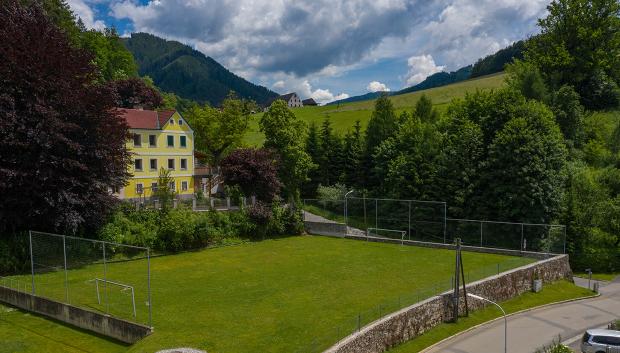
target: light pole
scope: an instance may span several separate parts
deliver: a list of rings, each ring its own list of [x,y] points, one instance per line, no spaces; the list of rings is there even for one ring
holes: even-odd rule
[[[495,305],[496,306],[502,311],[504,318],[505,327],[504,334],[505,337],[504,342],[504,352],[507,353],[507,319],[506,314],[502,307],[498,304],[497,303],[485,298],[471,293],[467,293],[468,296],[473,298],[476,299],[488,302]]]
[[[347,199],[348,195],[354,192],[354,190],[352,189],[346,193],[344,198],[345,198],[344,212],[345,220],[345,227],[347,227],[347,223],[348,209]],[[348,231],[347,232],[348,234]]]

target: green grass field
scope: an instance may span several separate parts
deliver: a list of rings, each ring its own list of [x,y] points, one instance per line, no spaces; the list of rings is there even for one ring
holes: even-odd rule
[[[444,339],[470,328],[501,316],[501,312],[494,306],[488,306],[483,309],[472,312],[469,317],[459,319],[459,323],[444,323],[417,337],[389,351],[396,353],[416,353]],[[544,286],[542,291],[538,293],[527,292],[518,297],[505,301],[501,303],[507,314],[514,313],[522,310],[547,304],[567,300],[591,296],[595,293],[566,281],[560,281],[549,285]]]
[[[482,90],[502,87],[505,74],[501,73],[473,79],[449,85],[401,95],[390,97],[398,113],[407,110],[412,110],[420,96],[424,94],[431,98],[436,108],[443,111],[453,99],[464,97],[467,92],[473,92],[478,89]],[[356,120],[360,120],[363,129],[365,128],[374,108],[374,100],[369,100],[358,102],[346,103],[339,106],[334,105],[296,108],[292,110],[298,118],[309,124],[313,122],[320,124],[326,116],[330,116],[333,128],[337,132],[343,134],[354,126]],[[257,146],[263,143],[265,137],[259,130],[259,122],[262,112],[252,116],[248,133],[246,135],[244,142],[249,145]]]
[[[325,348],[350,332],[335,331],[335,326],[351,323],[350,330],[359,312],[367,313],[382,304],[399,302],[399,306],[410,304],[404,298],[417,301],[412,295],[439,282],[445,283],[447,290],[454,264],[454,253],[450,251],[322,237],[299,236],[152,258],[151,263],[152,273],[154,334],[129,347],[17,310],[0,312],[0,352],[153,352],[159,349],[185,347],[204,349],[211,353],[256,352],[292,352],[311,343],[316,338],[321,339],[315,348]],[[471,280],[492,274],[498,262],[504,264],[502,270],[529,263],[533,260],[490,254],[464,253],[466,271],[473,273]],[[145,263],[141,260],[122,263],[125,282],[136,275],[136,281],[141,282]],[[99,268],[95,266],[70,271],[69,278],[80,283],[98,274]],[[37,279],[51,286],[51,277],[58,274],[49,274]],[[85,300],[95,302],[93,291],[84,291]],[[396,306],[379,308],[383,314],[395,310]]]

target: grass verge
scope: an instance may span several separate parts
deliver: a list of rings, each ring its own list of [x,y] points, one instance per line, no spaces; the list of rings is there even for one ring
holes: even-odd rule
[[[592,278],[593,280],[606,281],[613,281],[616,277],[620,276],[620,272],[615,272],[611,273],[594,273],[592,274]],[[574,276],[582,278],[588,279],[589,275],[586,273],[580,272],[576,272],[575,271]]]
[[[497,308],[489,306],[483,309],[472,312],[469,317],[459,319],[459,323],[444,323],[418,337],[417,337],[389,351],[396,353],[412,353],[419,352],[428,347],[444,339],[475,326],[494,319],[500,317],[501,315]],[[552,284],[544,286],[542,291],[538,293],[527,292],[518,297],[500,303],[508,315],[522,310],[556,302],[584,297],[593,295],[593,292],[581,287],[579,287],[567,281],[559,281]]]

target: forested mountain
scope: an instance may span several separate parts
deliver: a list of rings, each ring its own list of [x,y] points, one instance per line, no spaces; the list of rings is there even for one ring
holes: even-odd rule
[[[526,40],[521,40],[495,53],[480,59],[473,65],[471,72],[470,78],[478,77],[502,71],[505,65],[512,62],[516,59],[523,59],[523,55],[525,51]]]
[[[167,92],[172,92],[181,97],[201,102],[208,102],[212,105],[219,106],[226,97],[233,90],[239,97],[254,100],[261,105],[278,94],[262,86],[256,85],[234,74],[213,59],[190,47],[175,41],[168,41],[150,34],[142,33],[135,33],[123,40],[126,47],[133,55],[138,66],[140,75],[151,77],[156,86]]]
[[[418,91],[431,88],[443,86],[465,80],[469,78],[472,68],[471,64],[470,66],[463,67],[453,72],[441,72],[428,76],[425,80],[418,84],[411,87],[406,88],[397,92],[393,93],[393,95],[403,94]]]

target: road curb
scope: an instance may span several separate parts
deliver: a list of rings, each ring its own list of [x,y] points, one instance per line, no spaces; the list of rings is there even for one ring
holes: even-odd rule
[[[561,301],[542,305],[525,309],[506,315],[507,318],[517,315],[535,310],[578,301],[596,298],[602,294],[598,293],[594,295],[576,298]],[[423,349],[418,353],[424,353],[440,345],[445,342],[474,330],[483,326],[502,320],[504,316],[500,316],[500,317],[478,324],[467,329],[457,333],[442,340],[430,346]]]

